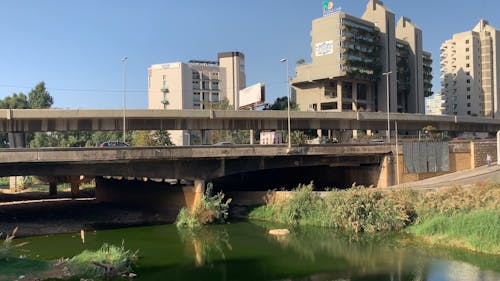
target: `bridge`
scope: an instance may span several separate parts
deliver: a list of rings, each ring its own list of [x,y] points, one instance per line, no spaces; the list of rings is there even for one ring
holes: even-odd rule
[[[126,110],[126,128],[130,130],[243,130],[254,129],[258,130],[287,129],[287,111],[242,111],[206,110]],[[0,132],[72,131],[120,131],[123,127],[123,110],[28,109],[0,109]],[[291,111],[291,129],[314,129],[383,130],[387,129],[387,113],[381,112],[313,112]],[[420,130],[426,126],[431,125],[438,130],[444,131],[479,132],[497,132],[500,128],[500,119],[462,116],[434,116],[418,114],[390,113],[391,126],[393,129],[396,121],[400,130]]]
[[[283,186],[296,187],[298,183],[307,183],[313,179],[316,184],[328,186],[350,186],[353,182],[369,185],[387,180],[386,171],[380,167],[385,158],[392,153],[391,146],[386,144],[353,144],[347,145],[336,144],[295,147],[290,152],[285,145],[257,145],[158,147],[95,148],[50,148],[28,149],[0,149],[0,176],[25,176],[30,175],[48,177],[51,193],[55,193],[57,189],[57,180],[62,177],[69,178],[73,195],[78,196],[81,176],[96,178],[96,198],[101,201],[134,203],[141,202],[155,202],[163,198],[170,198],[169,204],[157,203],[178,208],[182,202],[193,202],[195,196],[204,190],[205,182],[212,181],[219,188],[225,184],[231,191],[266,190]],[[168,182],[162,182],[162,179],[182,179],[194,185],[172,185]]]
[[[391,153],[391,145],[379,144],[367,145],[338,145],[295,147],[291,154],[286,147],[278,145],[266,146],[239,145],[229,146],[207,146],[159,147],[96,148],[49,148],[27,149],[0,149],[0,176],[24,176],[28,175],[43,176],[59,176],[63,175],[72,176],[86,175],[95,176],[118,176],[140,178],[163,178],[174,179],[207,180],[237,174],[260,170],[296,167],[319,166],[358,166],[364,164],[378,164],[383,156]]]

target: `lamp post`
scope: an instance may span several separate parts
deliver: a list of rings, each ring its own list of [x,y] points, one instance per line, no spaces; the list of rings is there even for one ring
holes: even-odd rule
[[[387,91],[387,142],[390,143],[390,95],[389,86],[390,88],[389,81],[389,75],[393,72],[391,71],[387,72],[381,74],[384,76],[386,76],[387,84],[386,93]]]
[[[123,125],[123,142],[126,142],[126,63],[128,59],[126,56],[121,59],[122,63],[122,105]]]
[[[288,84],[289,82],[289,65],[288,60],[287,58],[283,58],[279,60],[281,61],[279,62],[286,62],[286,76],[287,96],[287,107],[288,135],[288,150],[290,153],[291,149],[291,127],[290,108],[290,88]]]

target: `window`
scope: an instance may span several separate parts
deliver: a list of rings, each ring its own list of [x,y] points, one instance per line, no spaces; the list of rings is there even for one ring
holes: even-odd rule
[[[471,107],[471,103],[467,103],[467,107]]]
[[[468,54],[466,57],[466,60],[469,60],[470,58],[470,56]]]
[[[200,79],[200,75],[199,72],[193,71],[192,74],[192,78],[195,79]]]
[[[193,95],[193,101],[200,101],[200,92],[194,92]]]
[[[217,92],[213,92],[212,95],[212,101],[214,102],[218,102],[219,100],[219,93]]]
[[[466,73],[467,76],[470,76],[470,72],[468,70]]]
[[[469,40],[468,39],[464,42],[467,44],[469,44]]]
[[[193,89],[195,90],[199,90],[200,89],[200,85],[199,81],[193,81]]]
[[[467,115],[471,115],[471,111],[467,111]]]
[[[212,90],[219,90],[219,82],[217,81],[213,81],[212,84]]]
[[[469,95],[467,95],[467,100],[470,100],[471,98],[471,96]]]
[[[469,68],[470,66],[470,64],[468,62],[466,65],[466,68]]]
[[[467,87],[467,91],[470,92],[471,88],[472,87]]]
[[[337,109],[338,105],[337,106],[337,102],[330,102],[328,103],[321,103],[320,106],[321,110],[333,110]]]
[[[466,52],[469,52],[471,50],[468,48],[466,48]]]
[[[470,79],[467,79],[467,83],[470,84]]]
[[[209,89],[209,82],[207,81],[203,81],[202,84],[202,89],[207,90],[205,89]]]

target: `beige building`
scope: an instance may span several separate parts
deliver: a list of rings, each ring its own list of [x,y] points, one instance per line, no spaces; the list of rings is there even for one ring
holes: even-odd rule
[[[500,50],[497,41],[500,35],[499,31],[489,25],[486,20],[480,20],[473,30],[453,35],[452,39],[445,41],[441,46],[441,74],[442,92],[446,99],[445,110],[447,114],[496,117],[499,113],[499,92],[500,88],[497,82],[499,72],[500,60],[498,56]]]
[[[425,99],[426,105],[426,114],[429,115],[443,115],[445,110],[445,101],[443,95],[440,93],[436,93],[436,94],[429,97]]]
[[[394,13],[385,7],[381,1],[370,0],[361,19],[339,11],[333,12],[312,21],[311,42],[312,51],[310,64],[304,64],[296,66],[296,75],[291,81],[295,98],[300,110],[341,111],[387,111],[387,98],[388,92],[390,97],[390,111],[397,112],[425,113],[424,96],[432,94],[430,54],[422,51],[422,31],[403,16],[396,25]],[[382,73],[392,72],[388,77]]]
[[[151,65],[148,71],[148,109],[204,109],[209,108],[211,104],[227,98],[230,104],[237,107],[238,101],[238,91],[246,87],[246,82],[244,58],[244,54],[240,52],[225,52],[218,54],[218,61],[212,61],[192,60],[187,63],[179,62],[174,62]],[[182,145],[198,143],[202,142],[202,136],[201,132],[186,131],[169,131],[172,140],[175,145]]]

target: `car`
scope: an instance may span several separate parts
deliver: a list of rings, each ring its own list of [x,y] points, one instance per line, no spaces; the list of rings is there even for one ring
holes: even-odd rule
[[[215,143],[214,146],[223,146],[234,145],[230,142],[226,141],[222,141],[222,142]]]
[[[127,147],[130,145],[126,143],[121,141],[106,141],[108,142],[104,142],[99,145],[100,148],[111,147]]]

